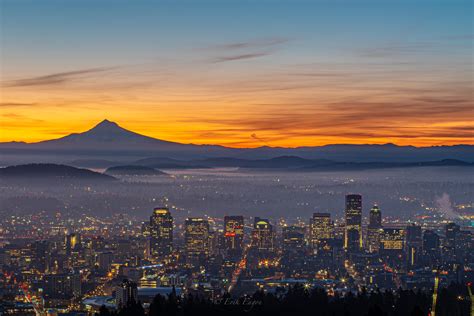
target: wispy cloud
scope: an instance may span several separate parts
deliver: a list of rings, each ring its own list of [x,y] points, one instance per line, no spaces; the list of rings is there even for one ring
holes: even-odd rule
[[[359,51],[359,55],[362,57],[378,58],[399,56],[410,55],[421,53],[425,53],[432,50],[438,46],[435,42],[416,42],[412,43],[408,42],[409,43],[394,43],[388,44],[384,46],[374,47],[369,48]]]
[[[118,67],[101,67],[99,68],[92,68],[73,71],[56,73],[47,75],[21,79],[8,81],[3,84],[4,87],[18,87],[39,86],[43,86],[63,84],[83,77],[112,70]]]
[[[467,119],[472,112],[473,102],[470,91],[461,89],[453,90],[449,87],[409,91],[393,91],[389,90],[375,94],[371,91],[364,92],[359,95],[337,96],[332,99],[324,100],[316,96],[301,96],[274,100],[278,103],[263,104],[249,100],[245,113],[236,111],[226,117],[180,118],[181,122],[198,122],[208,127],[207,133],[212,133],[216,138],[229,139],[234,135],[240,135],[241,143],[236,145],[247,144],[251,146],[257,141],[273,145],[283,142],[314,139],[328,143],[343,140],[364,142],[385,141],[409,143],[411,139],[417,139],[425,144],[436,144],[443,139],[452,143],[467,142],[473,135],[474,125]]]
[[[259,48],[266,48],[284,44],[291,40],[287,38],[262,38],[264,39],[259,39],[247,41],[229,43],[218,45],[210,46],[209,49],[216,50],[224,50],[222,51],[231,50],[254,49]]]
[[[242,42],[237,42],[211,46],[208,49],[221,54],[218,56],[212,57],[210,60],[211,63],[216,63],[234,61],[257,58],[273,54],[277,49],[281,45],[290,41],[286,38],[263,38],[265,39],[260,39]]]
[[[20,114],[16,113],[2,113],[1,116],[2,117],[9,120],[13,120],[14,124],[5,121],[4,123],[6,127],[19,126],[24,126],[24,124],[38,123],[44,122],[44,120],[36,118],[34,118]]]
[[[35,103],[28,103],[10,102],[0,102],[0,107],[6,107],[10,108],[19,107],[26,107],[38,105]]]
[[[259,52],[255,53],[242,54],[234,55],[230,55],[213,58],[212,61],[215,63],[230,61],[234,61],[246,59],[250,59],[265,56],[270,55],[270,52]]]

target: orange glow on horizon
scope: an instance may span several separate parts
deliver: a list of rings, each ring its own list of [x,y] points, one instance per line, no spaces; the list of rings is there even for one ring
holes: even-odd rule
[[[341,77],[295,76],[272,70],[262,72],[251,70],[243,74],[233,70],[216,68],[204,72],[199,69],[179,69],[165,81],[154,81],[159,74],[152,73],[147,77],[142,74],[143,69],[128,69],[86,70],[20,80],[3,81],[0,111],[0,142],[16,141],[35,142],[63,137],[71,133],[84,132],[106,118],[131,131],[159,139],[182,143],[209,144],[233,147],[295,147],[334,144],[378,144],[393,143],[398,145],[427,146],[465,144],[473,144],[472,94],[469,86],[460,85],[455,87],[434,84],[422,73],[412,75],[420,77],[416,83],[404,81],[394,75],[360,74],[357,69],[343,69],[351,75],[350,80]],[[60,76],[61,82],[48,81],[51,76]],[[341,70],[337,68],[329,70],[338,74]]]
[[[133,121],[126,123],[117,120],[109,119],[116,122],[122,127],[142,135],[168,141],[189,144],[198,144],[219,145],[237,148],[252,148],[264,146],[275,147],[285,147],[289,148],[309,146],[321,146],[333,144],[384,144],[391,143],[401,146],[408,146],[423,147],[445,145],[456,145],[461,144],[474,145],[473,138],[452,139],[448,137],[424,138],[385,138],[381,137],[361,138],[353,138],[330,136],[308,136],[302,135],[285,138],[276,133],[264,133],[259,136],[263,141],[253,138],[244,132],[225,137],[210,137],[204,138],[198,134],[200,130],[209,128],[209,126],[197,124],[188,124],[179,129],[177,125],[160,123],[158,129],[147,129],[138,121]],[[65,125],[60,122],[47,122],[50,124],[40,124],[33,126],[17,128],[15,124],[11,126],[1,125],[0,142],[20,141],[28,143],[32,143],[64,137],[72,133],[81,133],[87,131],[102,120],[98,119],[94,121],[75,122]]]

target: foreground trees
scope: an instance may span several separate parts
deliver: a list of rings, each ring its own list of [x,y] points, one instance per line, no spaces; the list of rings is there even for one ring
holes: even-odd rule
[[[251,296],[233,298],[228,294],[218,300],[213,300],[189,295],[183,298],[178,298],[174,292],[167,297],[157,295],[151,304],[147,313],[142,309],[140,304],[134,303],[115,313],[102,308],[98,316],[110,316],[114,315],[125,316],[154,316],[207,315],[256,315],[261,316],[270,315],[274,316],[279,315],[351,316],[425,316],[430,314],[432,299],[431,293],[416,292],[411,290],[381,291],[370,292],[362,291],[355,295],[350,293],[342,297],[338,295],[330,296],[322,289],[306,289],[301,284],[290,288],[286,294],[278,296],[260,291]],[[436,316],[470,316],[471,304],[466,287],[458,284],[454,284],[439,291]]]

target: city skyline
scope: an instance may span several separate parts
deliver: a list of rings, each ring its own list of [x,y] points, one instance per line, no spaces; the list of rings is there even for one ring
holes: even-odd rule
[[[356,4],[351,2],[302,1],[295,5],[286,1],[266,1],[261,3],[229,1],[224,4],[214,1],[177,4],[166,1],[152,1],[142,5],[120,0],[112,6],[106,1],[72,1],[66,5],[60,1],[22,2],[2,0],[1,141],[21,141],[32,142],[56,138],[84,130],[95,122],[107,118],[145,135],[176,142],[244,147],[275,146],[293,147],[332,144],[375,144],[390,143],[419,146],[472,144],[472,4],[468,1],[362,1]]]
[[[0,316],[184,316],[188,315],[267,316],[308,315],[329,316],[474,316],[474,54],[473,1],[463,0],[0,0]]]
[[[409,222],[401,222],[382,215],[383,211],[376,204],[370,210],[370,219],[360,222],[348,216],[347,211],[362,211],[363,195],[347,194],[345,219],[340,223],[328,213],[315,213],[310,217],[291,224],[286,221],[255,217],[245,227],[244,216],[236,214],[219,218],[201,217],[186,217],[176,222],[168,207],[158,206],[149,211],[150,219],[145,221],[122,217],[117,221],[87,219],[92,221],[92,226],[85,224],[82,219],[63,218],[38,215],[41,238],[23,236],[13,216],[11,226],[8,217],[0,219],[0,230],[6,233],[4,243],[0,249],[0,286],[7,301],[0,303],[0,308],[12,315],[44,315],[53,308],[66,308],[70,311],[101,316],[117,312],[121,315],[176,315],[169,311],[156,312],[161,305],[176,304],[185,310],[178,315],[188,315],[187,304],[195,297],[211,311],[215,309],[249,313],[245,298],[253,297],[252,302],[262,309],[257,315],[287,315],[283,313],[271,312],[273,304],[279,304],[283,308],[289,308],[290,303],[283,298],[294,295],[314,299],[317,294],[327,302],[335,315],[346,315],[341,300],[354,300],[350,293],[358,293],[357,298],[364,296],[366,304],[351,311],[350,315],[380,315],[380,311],[369,313],[374,307],[403,315],[408,311],[420,311],[416,315],[451,315],[452,310],[462,310],[461,315],[467,315],[472,309],[472,228],[464,222],[441,217],[428,222],[422,219]],[[351,230],[362,234],[364,242],[359,245],[358,236],[346,245],[347,234],[352,235]],[[262,295],[280,294],[269,303],[253,292]],[[402,305],[404,295],[418,298]],[[18,289],[21,293],[13,300],[7,295]],[[198,307],[191,302],[191,314]],[[307,308],[311,309],[307,302],[300,302]],[[376,299],[382,292],[385,299]]]

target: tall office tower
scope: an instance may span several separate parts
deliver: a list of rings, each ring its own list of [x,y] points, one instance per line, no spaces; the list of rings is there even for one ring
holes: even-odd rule
[[[332,223],[330,213],[314,213],[312,218],[310,220],[310,246],[315,249],[321,241],[326,241],[329,239],[333,238],[334,232],[334,228]]]
[[[421,255],[422,243],[422,231],[421,226],[413,224],[406,227],[406,246],[408,262],[408,265],[412,267],[418,264]]]
[[[49,270],[51,258],[51,254],[52,246],[50,242],[46,240],[39,241],[35,241],[31,246],[32,254],[32,266],[36,269],[41,272],[46,272]]]
[[[362,249],[362,196],[357,194],[352,194],[350,195],[346,195],[345,223],[345,234],[344,247],[347,249],[353,251]]]
[[[474,244],[473,235],[471,231],[465,230],[460,230],[457,237],[456,244],[456,257],[458,261],[468,263],[473,262],[474,254]]]
[[[220,254],[219,250],[221,250],[221,249],[218,244],[222,241],[219,240],[222,236],[217,232],[211,228],[210,227],[209,234],[209,254],[210,256],[214,256]]]
[[[254,227],[252,233],[252,247],[259,251],[273,251],[274,247],[274,236],[273,227],[270,223],[268,219],[263,219],[259,217],[255,217],[254,222]]]
[[[144,221],[146,222],[142,222],[141,229],[141,230],[143,237],[147,238],[150,237],[150,221]]]
[[[123,282],[118,285],[115,289],[115,296],[116,304],[117,308],[121,308],[127,306],[132,303],[137,303],[138,301],[138,292],[137,285],[136,283],[129,280],[124,280]]]
[[[202,218],[187,218],[185,221],[185,242],[186,258],[188,263],[195,264],[200,264],[204,262],[209,255],[210,251],[209,238],[210,233],[209,232],[210,230],[208,221]]]
[[[48,274],[44,275],[43,281],[44,293],[47,298],[54,299],[69,299],[75,296],[78,297],[81,295],[81,277],[79,273],[64,273],[62,274]]]
[[[106,251],[97,254],[97,263],[99,267],[100,270],[105,271],[109,271],[110,265],[112,264],[114,256],[114,253],[111,251]]]
[[[376,204],[371,208],[369,216],[369,227],[373,227],[380,228],[382,227],[382,216],[380,208]]]
[[[75,233],[70,233],[72,234],[66,235],[65,245],[66,253],[67,255],[71,255],[71,253],[79,250],[81,246],[81,238],[79,234]]]
[[[283,226],[282,229],[282,249],[281,256],[279,260],[279,270],[288,275],[292,275],[296,273],[299,273],[304,270],[306,261],[306,257],[307,253],[305,245],[305,227],[297,226]]]
[[[404,229],[394,228],[384,228],[381,238],[381,251],[385,254],[393,254],[398,255],[402,253],[404,249],[405,233]]]
[[[382,219],[381,212],[380,208],[375,204],[370,211],[369,218],[369,223],[367,231],[367,247],[369,252],[373,253],[379,251],[380,247],[380,241],[381,235],[383,231],[382,226]]]
[[[458,235],[461,227],[454,223],[448,223],[445,227],[445,237],[443,249],[443,254],[444,258],[448,260],[448,261],[453,259],[454,257],[455,259],[456,251],[456,244]]]
[[[149,230],[150,238],[150,253],[152,258],[162,258],[170,254],[172,250],[173,242],[173,218],[167,208],[155,208],[151,217],[150,218]]]
[[[305,240],[304,239],[304,228],[299,226],[286,226],[288,227],[283,227],[283,249],[286,251],[297,251],[303,249],[304,247]]]
[[[234,253],[240,253],[243,247],[244,229],[244,220],[243,216],[224,216],[224,247],[226,251]]]
[[[440,257],[440,239],[438,235],[433,231],[427,230],[423,232],[422,251],[426,264],[431,266],[438,262]]]

